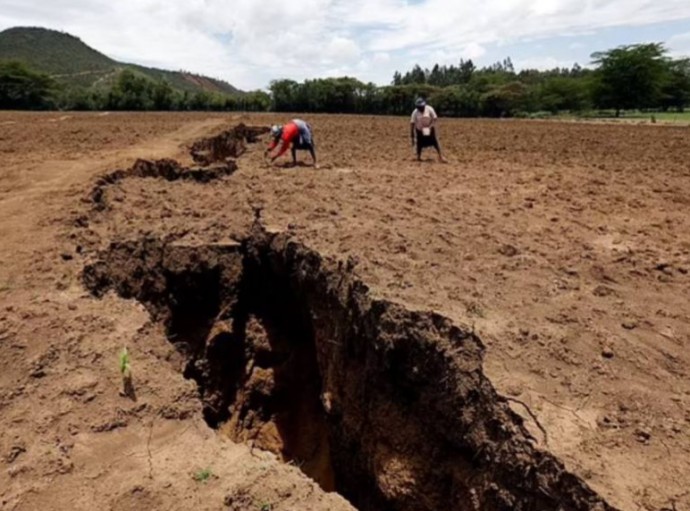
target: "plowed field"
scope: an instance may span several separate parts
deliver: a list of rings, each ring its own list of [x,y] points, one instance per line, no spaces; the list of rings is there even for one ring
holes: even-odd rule
[[[244,141],[234,157],[197,170],[188,151],[194,142],[239,125],[265,126],[291,118],[273,115],[133,114],[1,114],[0,130],[0,509],[349,509],[336,490],[361,509],[493,509],[545,509],[567,501],[564,508],[690,510],[690,127],[442,119],[437,133],[449,164],[438,163],[431,149],[416,163],[405,118],[311,116],[320,168],[267,166],[262,157],[266,136]],[[117,356],[124,345],[131,354],[133,392],[124,391]],[[243,348],[237,353],[213,347],[240,337]]]

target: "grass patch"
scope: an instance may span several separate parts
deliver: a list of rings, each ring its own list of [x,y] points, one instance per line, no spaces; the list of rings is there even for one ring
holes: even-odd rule
[[[670,122],[690,122],[690,111],[686,112],[667,112],[641,113],[633,113],[622,116],[623,119],[633,119],[648,120],[652,118],[652,115],[657,121]]]
[[[621,112],[620,118],[615,116],[615,111],[611,110],[602,110],[600,111],[590,111],[578,113],[563,113],[553,116],[552,119],[563,120],[580,120],[584,119],[595,120],[624,121],[646,121],[651,122],[653,117],[657,122],[672,123],[690,123],[690,111],[682,112],[669,111],[667,112],[657,112],[651,111],[647,112],[639,111],[629,111]]]
[[[214,475],[210,468],[204,468],[206,469],[201,469],[192,474],[192,478],[197,482],[206,484]]]

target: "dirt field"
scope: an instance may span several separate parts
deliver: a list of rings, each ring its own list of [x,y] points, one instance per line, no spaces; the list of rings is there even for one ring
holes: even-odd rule
[[[606,509],[602,500],[619,509],[687,510],[690,500],[690,128],[541,122],[443,120],[438,134],[450,163],[414,162],[406,119],[311,116],[321,168],[267,168],[261,158],[264,140],[248,144],[234,164],[222,160],[203,172],[192,168],[189,145],[242,123],[262,127],[286,118],[265,115],[141,114],[0,114],[0,509],[226,509],[267,510],[350,509],[334,488],[365,509],[467,509]],[[133,391],[123,394],[117,354],[125,344],[132,355]],[[242,322],[242,353],[217,348],[237,341],[237,322]],[[139,159],[173,158],[181,164],[141,164],[126,172]]]

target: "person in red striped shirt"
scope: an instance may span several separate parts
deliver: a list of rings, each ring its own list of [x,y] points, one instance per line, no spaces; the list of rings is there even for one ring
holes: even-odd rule
[[[268,157],[273,150],[278,148],[278,151],[270,158],[272,163],[286,153],[290,147],[294,166],[297,164],[296,152],[299,150],[305,150],[309,152],[313,161],[313,166],[317,169],[317,162],[314,145],[313,134],[312,130],[309,124],[297,118],[282,126],[274,125],[271,130],[272,141],[264,153],[264,157]]]

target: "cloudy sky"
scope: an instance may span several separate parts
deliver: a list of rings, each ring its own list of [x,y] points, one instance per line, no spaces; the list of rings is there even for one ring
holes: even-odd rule
[[[690,54],[690,0],[295,0],[29,0],[0,0],[0,30],[14,26],[40,26],[69,32],[104,53],[119,60],[172,69],[184,69],[218,77],[244,89],[265,88],[272,78],[291,78],[299,80],[312,77],[349,75],[380,84],[389,83],[395,69],[406,70],[416,63],[426,66],[436,63],[455,63],[461,58],[471,58],[482,66],[510,56],[517,68],[586,65],[592,52],[628,43],[665,41],[674,54]]]

